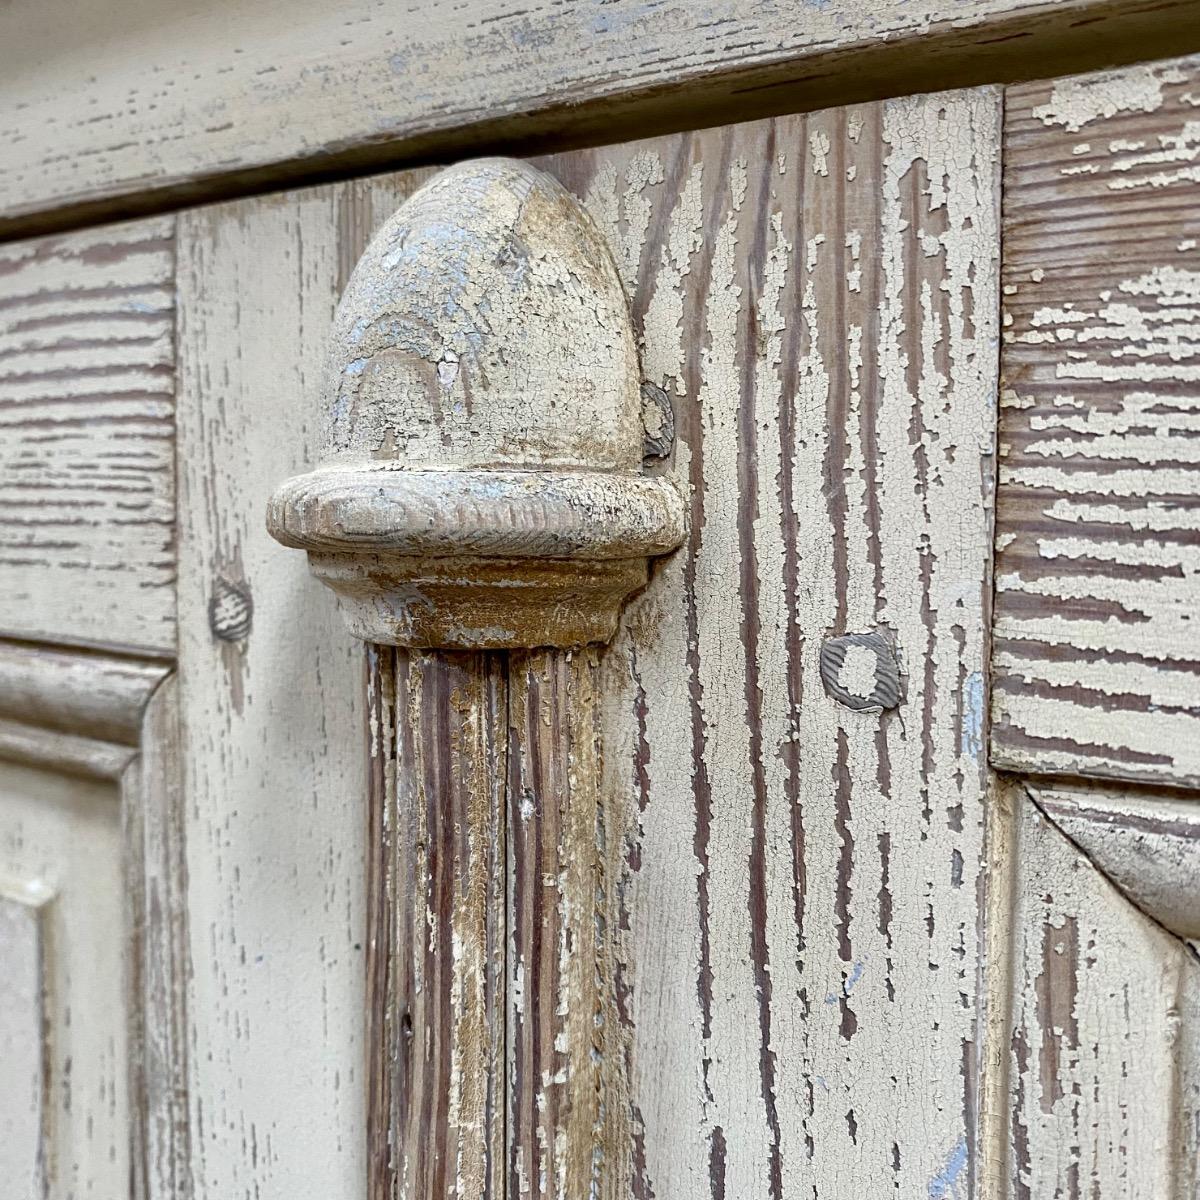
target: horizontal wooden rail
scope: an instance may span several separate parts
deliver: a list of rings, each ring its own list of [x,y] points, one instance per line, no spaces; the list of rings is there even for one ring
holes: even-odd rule
[[[633,121],[641,135],[970,84],[1040,77],[1200,49],[1200,27],[1190,0],[834,0],[822,4],[717,2],[697,6],[680,0],[539,0],[516,6],[493,0],[447,5],[438,0],[415,0],[398,11],[373,0],[331,6],[316,0],[296,0],[285,7],[232,0],[208,17],[202,8],[154,19],[135,0],[117,0],[81,14],[69,0],[15,0],[0,15],[0,237],[15,237],[348,173],[506,148],[506,152],[602,142],[626,134]]]

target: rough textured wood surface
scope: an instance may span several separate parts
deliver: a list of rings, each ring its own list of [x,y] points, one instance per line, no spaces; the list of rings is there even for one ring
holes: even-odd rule
[[[542,164],[582,197],[615,247],[642,343],[643,374],[672,398],[679,440],[668,470],[691,494],[692,543],[656,573],[602,662],[605,839],[618,864],[609,881],[618,1031],[631,1077],[627,1140],[605,1141],[616,1189],[661,1200],[844,1194],[873,1187],[944,1198],[963,1193],[975,1173],[981,1040],[980,931],[987,886],[983,841],[984,665],[995,387],[998,95],[988,90],[897,101],[555,157]],[[194,765],[187,835],[196,1025],[191,1077],[197,1194],[225,1200],[283,1188],[295,1199],[364,1191],[361,1043],[364,901],[355,872],[364,857],[358,661],[299,557],[269,543],[260,523],[268,486],[315,462],[319,364],[335,301],[366,241],[419,174],[214,207],[181,218],[182,693],[185,752]],[[896,643],[905,671],[902,707],[883,715],[843,709],[824,693],[818,666],[823,637],[879,627]],[[210,633],[207,601],[216,588],[254,599],[250,633],[233,643]]]
[[[616,1200],[630,1196],[632,1146],[628,1086],[628,1040],[620,1020],[620,985],[613,953],[621,843],[608,837],[606,798],[602,791],[602,682],[595,649],[515,652],[510,655],[507,814],[508,963],[507,1196],[515,1200],[572,1200],[576,1197]]]
[[[985,90],[890,102],[567,156],[550,163],[581,194],[617,246],[643,345],[643,374],[672,397],[679,440],[671,468],[691,495],[691,540],[633,604],[604,664],[608,838],[620,839],[626,867],[618,884],[623,1014],[632,1046],[630,1193],[661,1198],[968,1194],[976,1174],[981,1046],[980,932],[987,889],[983,837],[985,655],[995,383],[998,96]],[[878,628],[895,641],[904,667],[905,700],[895,713],[852,712],[825,695],[818,662],[825,637]]]
[[[173,222],[159,219],[0,247],[0,573],[0,636],[96,643],[165,652],[174,651]]]
[[[194,211],[180,219],[179,460],[181,465],[180,648],[181,752],[186,763],[187,890],[192,970],[189,991],[190,1144],[195,1194],[204,1200],[256,1200],[277,1194],[300,1200],[364,1195],[366,1187],[364,1060],[367,776],[365,771],[362,650],[346,630],[327,591],[311,578],[303,558],[272,541],[263,523],[268,495],[276,482],[311,466],[319,454],[319,378],[335,303],[369,235],[395,208],[411,185],[404,179],[349,185]]]
[[[356,636],[379,644],[476,650],[534,646],[570,646],[611,639],[622,600],[646,584],[648,556],[676,548],[684,536],[683,498],[669,481],[640,474],[645,439],[638,362],[627,302],[611,251],[579,200],[549,176],[519,159],[490,157],[439,171],[386,222],[358,261],[336,311],[323,382],[324,452],[314,471],[280,482],[267,510],[268,529],[283,544],[308,551],[310,569],[339,595],[341,609]]]
[[[450,1200],[504,1200],[506,895],[505,874],[506,692],[502,660],[485,654],[420,652],[373,646],[369,651],[370,775],[368,982],[367,1028],[369,1172],[367,1195],[373,1200],[442,1196]]]
[[[1019,1200],[1056,1200],[1087,1196],[1119,1196],[1134,1200],[1190,1200],[1195,1194],[1200,1110],[1197,1035],[1200,1030],[1200,968],[1191,949],[1134,908],[1026,797],[1017,809],[1016,900],[1012,915],[1013,1015],[1009,1104],[1011,1109],[1010,1178],[1003,1195]]]
[[[150,11],[134,0],[84,10],[66,0],[15,0],[0,13],[0,136],[6,168],[0,183],[0,231],[86,218],[134,204],[159,204],[326,172],[464,152],[467,148],[549,137],[602,141],[639,129],[687,128],[753,116],[1028,75],[1034,64],[1052,63],[1061,72],[1197,49],[1199,37],[1190,0],[825,0],[747,4],[732,0],[695,5],[682,0],[535,0],[515,7],[504,0],[414,0],[401,11],[375,0],[330,6],[315,0],[268,4],[227,0],[216,9],[183,0]]]
[[[1034,793],[1041,810],[1076,844],[1130,902],[1169,931],[1196,944],[1200,939],[1200,811],[1194,796],[1176,798],[1144,793],[1099,793],[1086,790],[1038,787]]]
[[[1200,464],[1195,441],[1200,414],[1200,337],[1200,136],[1195,97],[1200,88],[1200,58],[1009,89],[1005,121],[1004,328],[1001,468],[998,509],[992,760],[1005,768],[1195,786],[1200,780],[1197,613],[1200,608]]]

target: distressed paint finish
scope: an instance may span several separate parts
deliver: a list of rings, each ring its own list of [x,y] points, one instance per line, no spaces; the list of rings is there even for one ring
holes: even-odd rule
[[[1200,719],[1196,614],[1200,606],[1200,469],[1196,433],[1200,425],[1200,204],[1200,126],[1194,97],[1200,86],[1200,60],[1190,59],[1011,88],[1006,101],[1002,449],[998,506],[992,758],[999,767],[1185,786],[1200,783]]]
[[[622,836],[626,868],[618,887],[623,1012],[632,1046],[632,1195],[668,1198],[833,1196],[896,1189],[901,1195],[966,1196],[976,1169],[980,1043],[979,942],[984,898],[982,685],[988,585],[995,354],[998,95],[983,91],[913,99],[738,127],[549,160],[611,232],[641,334],[644,375],[673,398],[678,438],[672,471],[691,494],[691,540],[632,605],[604,665],[608,838]],[[855,713],[825,696],[818,657],[824,638],[878,627],[894,635],[905,667],[905,700],[897,713]]]
[[[1038,787],[1036,794],[1037,804],[1048,817],[1135,906],[1172,933],[1188,940],[1200,951],[1200,891],[1195,884],[1200,877],[1200,809],[1194,795],[1172,796]]]
[[[189,1059],[191,1157],[197,1197],[207,1200],[257,1200],[277,1194],[300,1200],[366,1192],[364,1047],[366,951],[366,805],[362,649],[346,631],[331,598],[309,575],[302,557],[279,547],[265,531],[263,516],[272,485],[314,462],[319,448],[319,379],[334,306],[368,237],[415,185],[411,176],[198,210],[180,219],[179,441],[180,481],[180,699],[187,794],[187,889],[191,957]],[[210,600],[232,586],[251,599],[248,629],[234,641],[213,631]]]
[[[1198,48],[1192,0],[778,0],[749,6],[740,0],[571,0],[529,0],[515,7],[506,0],[409,0],[401,13],[377,0],[290,0],[286,7],[247,0],[224,0],[218,10],[181,2],[150,12],[137,0],[113,0],[94,10],[65,0],[9,0],[0,15],[0,230],[85,218],[116,209],[213,198],[329,172],[448,157],[472,148],[556,137],[595,144],[639,130],[691,127],[842,102],[1019,76],[1039,54],[1060,72]]]
[[[1017,875],[1012,920],[1013,1016],[1009,1102],[1012,1115],[1009,1194],[1016,1200],[1054,1200],[1117,1195],[1133,1200],[1188,1200],[1195,1195],[1200,1111],[1196,1041],[1200,1018],[1200,967],[1188,946],[1137,911],[1055,827],[1040,808],[1040,791],[1019,798],[1014,856]]]
[[[619,1196],[627,1191],[628,1107],[609,949],[596,654],[582,645],[612,637],[621,600],[646,582],[649,553],[675,548],[683,536],[683,497],[670,480],[642,477],[641,389],[629,310],[611,251],[579,201],[551,177],[515,159],[488,159],[443,171],[411,197],[370,241],[342,295],[329,337],[322,403],[327,431],[321,465],[277,489],[267,513],[267,527],[283,544],[307,549],[314,574],[337,592],[352,632],[371,642],[370,663],[371,776],[368,1115],[370,1193],[379,1197]],[[465,652],[513,647],[508,659]]]
[[[627,1038],[620,1022],[618,966],[612,952],[621,844],[609,836],[609,797],[602,789],[602,677],[596,649],[515,651],[509,655],[509,772],[507,784],[508,995],[507,1196],[514,1200],[620,1200],[631,1195]]]
[[[421,1200],[433,1196],[469,1200],[502,1200],[504,1163],[505,985],[505,872],[506,694],[502,660],[489,654],[420,652],[370,646],[368,654],[368,698],[370,709],[370,829],[368,935],[368,1196],[373,1200]]]
[[[976,1166],[980,1045],[979,941],[984,897],[982,726],[995,354],[998,95],[989,90],[897,101],[561,156],[542,164],[583,198],[615,249],[641,341],[643,375],[672,398],[678,435],[674,458],[658,467],[690,493],[691,544],[659,567],[594,669],[535,654],[515,679],[539,714],[564,690],[589,688],[599,716],[604,847],[593,868],[605,883],[615,1016],[602,1067],[630,1073],[628,1109],[606,1112],[604,1189],[656,1198],[827,1196],[870,1187],[947,1198],[965,1194]],[[364,956],[349,952],[366,920],[355,864],[365,861],[359,660],[298,556],[271,544],[259,524],[268,486],[317,461],[318,376],[335,303],[368,237],[416,180],[403,176],[212,208],[182,218],[183,724],[194,797],[187,826],[195,1017],[193,1138],[199,1195],[230,1199],[283,1188],[296,1198],[366,1190],[359,1032]],[[905,670],[903,703],[895,713],[855,713],[825,696],[818,668],[823,638],[879,628],[895,637]],[[584,1103],[554,1108],[518,1132],[554,1171],[524,1180],[545,1193],[595,1166],[558,1155],[558,1133],[598,1119]],[[208,597],[220,577],[253,596],[252,628],[238,643],[209,632]],[[521,763],[549,821],[559,815],[563,779],[590,805],[587,779]],[[541,726],[540,743],[580,754],[589,709],[571,707],[576,724]],[[557,1098],[562,1057],[541,1032],[526,1061]],[[547,998],[561,995],[545,939],[536,957]],[[561,908],[550,934],[575,937],[577,914]],[[510,747],[531,743],[510,699]],[[588,821],[570,810],[572,845]],[[272,1100],[283,1090],[296,1101],[286,1114]]]
[[[0,636],[124,646],[173,653],[175,641],[173,373],[174,275],[173,220],[156,219],[0,247],[0,574]]]
[[[47,905],[39,922],[44,948],[45,1049],[38,1049],[44,1096],[32,1109],[37,1136],[33,1150],[51,1197],[76,1195],[71,1188],[109,1187],[108,1166],[96,1166],[100,1154],[139,1200],[190,1200],[190,1170],[187,1151],[186,940],[182,803],[174,680],[163,662],[0,642],[0,759],[25,782],[21,797],[10,801],[0,790],[0,824],[9,856],[0,873],[14,893]],[[65,991],[71,973],[120,981],[118,1002],[93,1000],[85,982],[76,993]],[[119,1040],[98,1028],[90,1009],[109,1005],[122,1030]],[[44,814],[28,807],[40,794],[47,800]],[[112,1072],[91,1094],[95,1071]],[[17,1154],[30,1149],[15,1131]],[[114,872],[118,884],[108,896],[109,872]],[[96,867],[81,861],[93,849]]]
[[[622,600],[646,583],[648,557],[675,548],[683,538],[683,500],[671,482],[640,475],[644,434],[636,352],[627,303],[611,252],[580,202],[552,178],[521,161],[493,157],[448,168],[415,193],[377,233],[358,262],[337,308],[323,383],[325,450],[315,470],[280,484],[267,510],[268,529],[283,544],[307,550],[312,572],[337,592],[351,630],[364,640],[395,645],[465,649],[574,645],[611,639]]]

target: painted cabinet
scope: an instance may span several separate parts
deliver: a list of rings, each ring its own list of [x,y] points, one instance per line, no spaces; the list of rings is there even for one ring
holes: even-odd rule
[[[1200,846],[1198,463],[1200,60],[1183,58],[1052,80],[909,94],[603,145],[313,184],[0,243],[0,1196],[71,1200],[758,1198],[1192,1197],[1200,1134]]]

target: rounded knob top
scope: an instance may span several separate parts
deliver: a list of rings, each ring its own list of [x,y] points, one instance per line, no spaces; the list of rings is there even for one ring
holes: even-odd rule
[[[522,162],[484,158],[442,171],[401,206],[372,241],[355,269],[337,310],[325,375],[326,462],[411,468],[556,467],[598,470],[638,470],[642,456],[638,363],[625,296],[609,249],[583,206],[554,179]]]

